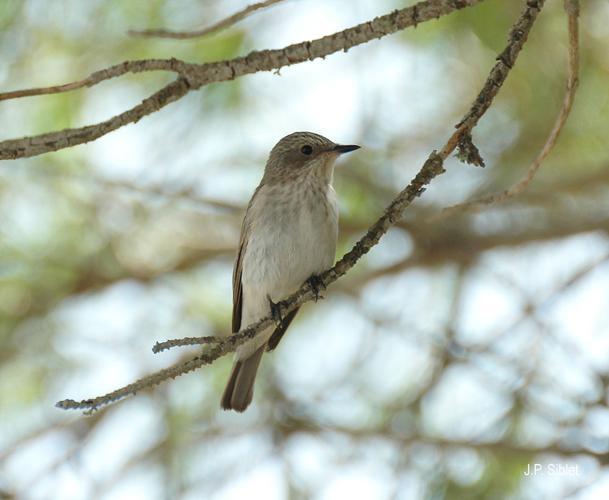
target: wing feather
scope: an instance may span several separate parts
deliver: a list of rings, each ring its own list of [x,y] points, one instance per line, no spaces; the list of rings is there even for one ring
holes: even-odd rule
[[[290,324],[294,318],[299,309],[300,308],[296,308],[289,313],[288,313],[279,326],[278,325],[269,339],[267,346],[267,350],[270,351],[274,350],[278,345]]]
[[[239,246],[233,272],[233,303],[232,326],[232,332],[237,333],[241,328],[243,305],[242,278],[243,261],[247,247],[251,225],[251,209],[260,190],[263,185],[259,185],[256,189],[248,204],[242,225]]]
[[[242,274],[242,267],[243,255],[244,255],[247,241],[246,243],[242,236],[237,256],[233,272],[233,303],[232,326],[232,332],[235,333],[239,331],[241,326],[242,312],[243,305],[242,300],[242,282],[241,278]]]

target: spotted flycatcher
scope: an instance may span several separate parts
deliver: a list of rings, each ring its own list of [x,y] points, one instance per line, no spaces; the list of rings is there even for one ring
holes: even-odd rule
[[[336,195],[332,185],[334,162],[340,154],[359,149],[358,145],[338,145],[320,135],[307,132],[296,132],[281,139],[271,151],[263,177],[248,205],[242,225],[240,242],[233,274],[233,305],[232,328],[233,333],[273,313],[274,304],[297,290],[309,279],[314,287],[316,275],[333,266],[338,230],[338,211]],[[233,369],[222,398],[221,407],[243,412],[252,401],[254,381],[263,353],[276,347],[297,312],[297,308],[279,320],[277,326],[268,328],[237,348]]]

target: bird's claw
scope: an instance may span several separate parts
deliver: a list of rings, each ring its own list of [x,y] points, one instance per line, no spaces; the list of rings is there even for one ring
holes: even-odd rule
[[[267,299],[269,303],[272,318],[278,327],[282,324],[283,319],[281,315],[280,307],[278,303],[273,302],[269,295],[267,295]]]
[[[316,303],[321,297],[321,299],[325,298],[325,293],[326,287],[322,280],[321,280],[319,276],[315,275],[311,275],[307,281],[313,293]]]

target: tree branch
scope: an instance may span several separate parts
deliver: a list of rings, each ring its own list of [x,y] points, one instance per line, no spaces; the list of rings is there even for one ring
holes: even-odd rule
[[[163,59],[128,61],[95,73],[83,80],[64,85],[4,93],[0,95],[0,100],[12,98],[62,92],[96,84],[123,74],[160,70],[178,73],[181,77],[161,89],[138,105],[118,115],[97,124],[0,142],[0,160],[29,157],[89,142],[130,123],[134,123],[146,116],[181,98],[190,91],[212,83],[226,81],[257,72],[276,70],[286,66],[325,57],[339,51],[346,51],[351,48],[450,13],[456,10],[477,4],[485,0],[425,0],[416,4],[322,38],[291,45],[281,49],[255,51],[243,57],[203,64],[193,64],[175,59]]]
[[[562,105],[553,127],[544,145],[521,179],[508,189],[504,191],[496,193],[474,200],[444,208],[440,213],[429,220],[434,220],[456,212],[460,212],[468,210],[478,210],[486,206],[503,202],[522,193],[532,180],[544,161],[553,149],[571,111],[579,81],[579,32],[578,28],[579,0],[565,0],[565,9],[567,13],[569,46],[568,51],[568,69],[566,89]]]
[[[510,31],[506,48],[501,54],[491,71],[483,88],[465,116],[440,152],[432,151],[420,170],[411,182],[391,203],[380,218],[356,244],[353,248],[338,261],[334,267],[318,276],[325,287],[336,281],[358,262],[402,216],[405,210],[413,200],[421,195],[431,180],[445,172],[443,167],[444,161],[458,145],[462,137],[470,135],[473,128],[487,109],[512,68],[545,1],[546,0],[527,0],[523,12]],[[120,400],[142,389],[156,385],[163,381],[191,371],[201,366],[212,363],[220,357],[235,350],[238,346],[255,337],[258,333],[275,324],[272,316],[268,316],[227,338],[203,337],[196,339],[199,344],[214,343],[204,353],[184,363],[158,372],[127,386],[100,397],[81,401],[65,400],[58,402],[56,406],[63,409],[84,409],[91,413],[104,405]],[[289,312],[316,297],[309,283],[305,283],[298,291],[277,304],[281,316],[285,317]],[[182,345],[182,338],[155,345],[155,353],[173,346]],[[187,343],[191,345],[194,339],[190,338]]]
[[[134,107],[118,115],[97,124],[71,129],[18,139],[8,140],[0,142],[0,160],[30,157],[48,152],[55,151],[92,141],[127,124],[137,122],[143,117],[161,109],[168,104],[177,100],[182,97],[190,90],[186,80],[181,78],[164,87]]]
[[[42,95],[62,93],[86,87],[91,87],[106,80],[118,77],[128,73],[137,73],[155,71],[165,71],[174,72],[179,74],[186,73],[189,65],[176,59],[147,59],[149,60],[126,61],[93,73],[84,79],[62,85],[25,89],[0,93],[0,101]]]
[[[284,0],[268,0],[256,3],[247,6],[243,9],[207,27],[198,30],[186,31],[175,31],[164,29],[130,30],[128,34],[135,37],[177,39],[188,39],[192,38],[203,37],[227,28],[248,17],[260,9],[267,8]]]

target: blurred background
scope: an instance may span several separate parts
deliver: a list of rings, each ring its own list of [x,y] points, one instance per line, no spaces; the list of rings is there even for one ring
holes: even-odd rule
[[[524,2],[511,0],[487,0],[480,5],[320,60],[205,87],[156,113],[89,144],[33,158],[0,162],[0,497],[43,499],[344,499],[608,498],[609,494],[609,150],[609,2],[584,1],[581,19],[582,72],[574,108],[556,147],[528,189],[518,198],[474,212],[435,217],[443,207],[507,188],[519,179],[543,144],[561,105],[566,79],[567,33],[562,1],[548,0],[512,73],[473,135],[487,166],[481,169],[450,160],[447,169],[407,211],[406,216],[350,273],[329,288],[326,300],[305,306],[277,350],[264,358],[252,407],[244,414],[221,412],[218,403],[232,363],[229,357],[89,416],[54,408],[56,400],[95,397],[198,353],[195,347],[153,355],[150,346],[161,339],[222,333],[230,329],[232,265],[244,207],[260,179],[268,151],[283,135],[300,129],[318,132],[337,142],[362,144],[363,149],[340,160],[334,177],[342,214],[338,258],[349,249],[414,175],[431,150],[442,146],[482,85]],[[0,4],[0,90],[67,83],[126,59],[174,57],[194,62],[220,60],[330,34],[415,2],[391,0],[286,0],[215,35],[191,41],[129,38],[129,28],[200,29],[246,6],[249,1],[173,0],[3,0]],[[1,140],[94,123],[129,108],[175,77],[164,73],[147,73],[110,80],[90,89],[0,103]]]

